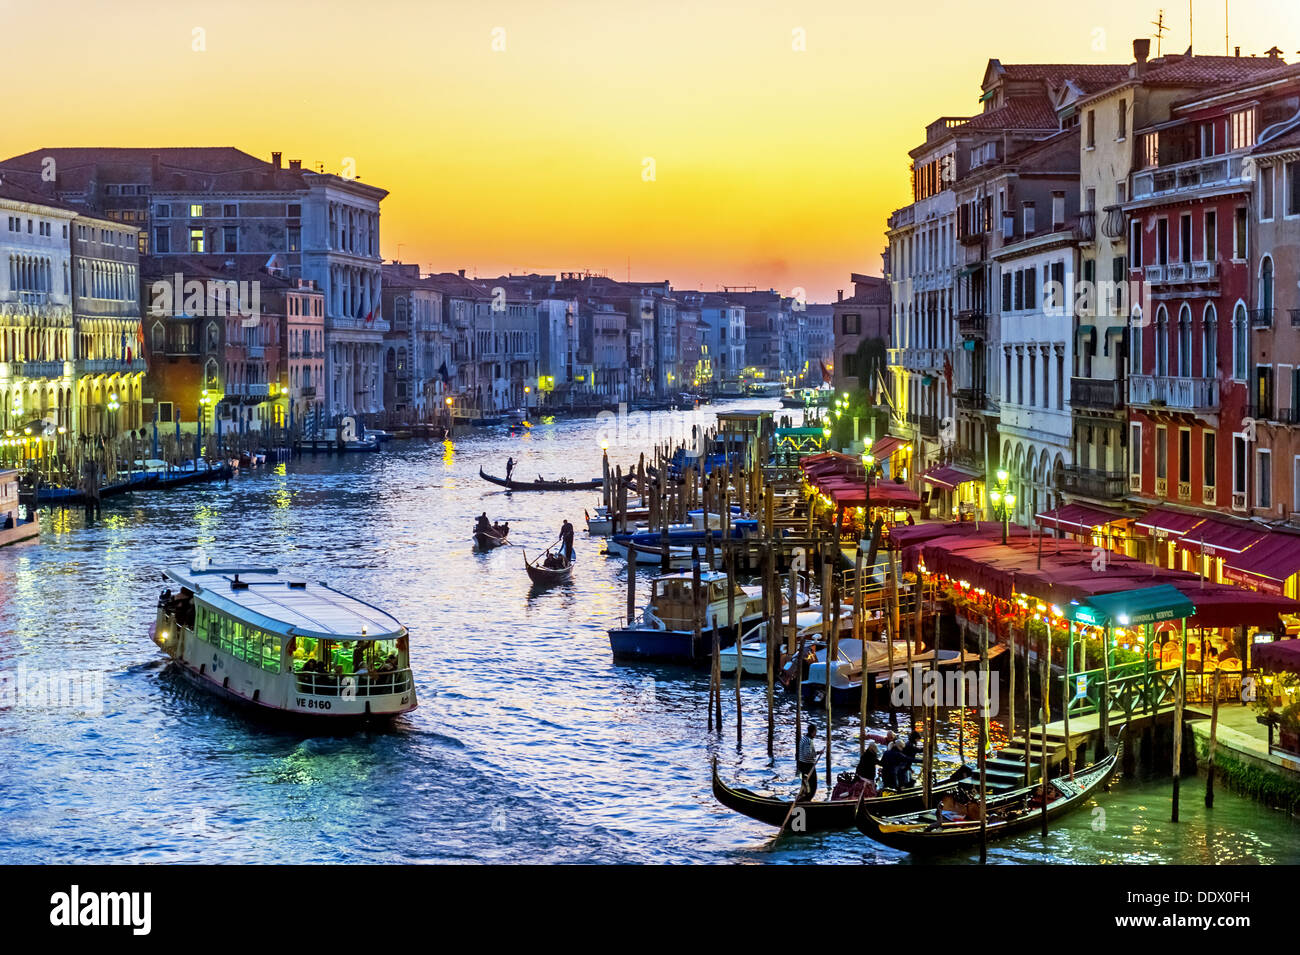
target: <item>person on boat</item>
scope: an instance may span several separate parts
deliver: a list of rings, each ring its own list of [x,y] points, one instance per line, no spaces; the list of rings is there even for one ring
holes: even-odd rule
[[[477,519],[475,527],[475,533],[484,533],[488,534],[492,533],[493,528],[492,523],[487,516],[485,511]]]
[[[902,747],[902,753],[906,760],[902,770],[901,779],[905,787],[913,784],[913,776],[912,767],[915,761],[920,755],[920,750],[922,743],[922,734],[916,730],[912,730],[909,734],[906,742]]]
[[[883,789],[898,790],[905,788],[904,777],[910,762],[903,752],[903,746],[901,740],[894,740],[880,759],[880,765]]]
[[[560,533],[562,545],[562,553],[567,560],[572,563],[576,556],[573,544],[574,538],[574,527],[566,518],[563,523]]]
[[[856,769],[857,779],[874,785],[880,757],[878,744],[873,740],[863,752]]]
[[[509,456],[506,463],[506,472],[505,476],[507,481],[511,480],[513,471],[515,467],[515,463],[512,456]]]
[[[797,769],[801,779],[801,790],[798,799],[802,800],[811,799],[816,793],[818,783],[816,769],[816,763],[820,750],[816,748],[818,728],[815,724],[809,723],[804,736],[799,739],[797,751]]]

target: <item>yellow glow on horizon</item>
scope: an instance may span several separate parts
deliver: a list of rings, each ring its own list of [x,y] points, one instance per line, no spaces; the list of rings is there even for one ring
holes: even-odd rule
[[[379,4],[182,0],[164,7],[136,0],[107,5],[82,0],[59,5],[14,4],[6,11],[7,75],[18,80],[0,136],[0,156],[52,145],[232,145],[265,159],[273,152],[336,172],[351,157],[362,180],[390,190],[383,204],[382,253],[387,257],[470,274],[585,269],[708,289],[724,284],[806,290],[809,302],[831,302],[852,271],[879,274],[886,216],[908,200],[908,154],[937,116],[975,114],[982,72],[991,56],[1006,62],[1130,62],[1132,37],[1149,35],[1154,10],[1114,0],[1067,8],[1022,0],[894,6],[835,0],[808,8],[788,3],[582,2],[542,5],[505,0],[477,4],[391,0]],[[1231,7],[1232,42],[1249,55],[1277,44],[1289,54],[1300,48],[1300,7],[1238,0]],[[1197,52],[1224,53],[1223,7],[1202,2],[1195,7]],[[1165,52],[1182,52],[1188,45],[1186,9],[1169,9]],[[655,181],[641,178],[646,157],[654,158]]]

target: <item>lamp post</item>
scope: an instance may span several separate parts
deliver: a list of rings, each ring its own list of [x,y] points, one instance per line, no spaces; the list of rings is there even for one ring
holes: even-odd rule
[[[997,485],[990,493],[989,497],[994,509],[994,515],[1002,524],[1002,544],[1006,544],[1008,540],[1009,521],[1015,505],[1016,496],[1009,492],[1009,473],[1004,469],[999,469],[996,475]]]
[[[875,459],[871,452],[873,440],[870,436],[864,440],[864,448],[861,457],[864,466],[865,502],[864,516],[866,525],[864,531],[868,531],[871,522],[870,507],[870,490],[874,467]]]

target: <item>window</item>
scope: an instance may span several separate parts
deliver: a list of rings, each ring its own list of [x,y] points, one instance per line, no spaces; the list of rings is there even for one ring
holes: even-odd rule
[[[1261,508],[1271,508],[1271,452],[1266,449],[1258,449],[1257,454],[1257,506]]]
[[[1157,308],[1155,331],[1155,376],[1164,376],[1168,375],[1168,346],[1169,342],[1168,315],[1165,306],[1161,305]]]
[[[191,218],[202,218],[204,214],[204,208],[202,204],[191,204],[189,214]]]
[[[1202,377],[1210,378],[1217,377],[1217,314],[1215,306],[1211,303],[1206,305],[1203,316],[1203,335],[1201,373]]]
[[[1252,404],[1255,417],[1267,420],[1273,419],[1274,415],[1273,400],[1273,367],[1261,365],[1256,367],[1255,385]]]
[[[1190,214],[1183,214],[1180,220],[1180,236],[1179,259],[1183,264],[1189,264],[1192,260],[1192,218]]]
[[[842,332],[846,335],[856,335],[860,334],[860,314],[845,314],[842,319]],[[725,340],[725,326],[722,330],[723,334],[723,340]]]
[[[1247,347],[1248,337],[1247,316],[1244,304],[1238,302],[1233,315],[1233,360],[1234,378],[1242,381],[1246,380],[1248,355]]]
[[[171,252],[170,245],[170,232],[168,227],[155,227],[155,252],[158,254],[168,254]]]
[[[1235,215],[1233,258],[1237,260],[1245,260],[1248,254],[1247,233],[1247,211],[1245,207],[1241,207],[1236,210]]]
[[[1179,315],[1179,338],[1178,375],[1184,377],[1192,377],[1192,334],[1191,311],[1187,304],[1182,304]]]
[[[1158,133],[1148,133],[1140,137],[1140,153],[1142,160],[1142,168],[1152,168],[1158,166],[1159,150]]]
[[[290,218],[301,218],[301,204],[286,204],[286,216]]]
[[[1179,432],[1179,450],[1178,471],[1180,483],[1190,483],[1190,465],[1191,431],[1187,428],[1181,428]]]
[[[1234,451],[1233,458],[1233,489],[1236,494],[1246,494],[1246,475],[1247,447],[1244,435],[1236,434],[1233,438]]]
[[[1285,189],[1286,193],[1285,206],[1285,215],[1289,217],[1300,215],[1300,161],[1291,161],[1285,165]]]
[[[1141,477],[1142,446],[1141,439],[1141,424],[1133,421],[1130,425],[1130,443],[1129,452],[1130,474]]]
[[[1159,424],[1156,429],[1155,464],[1155,476],[1157,480],[1167,480],[1167,428]]]
[[[1203,433],[1203,485],[1207,488],[1213,488],[1216,482],[1215,478],[1216,472],[1216,433],[1206,429]]]
[[[1271,316],[1274,305],[1274,282],[1273,263],[1271,257],[1266,256],[1261,264],[1259,302],[1262,313],[1271,320]]]
[[[224,227],[222,231],[223,237],[223,251],[227,253],[234,253],[238,251],[238,227]]]
[[[1135,309],[1130,319],[1129,340],[1130,344],[1129,363],[1129,374],[1134,375],[1139,375],[1143,373],[1142,355],[1143,331],[1143,317],[1140,309]]]
[[[1064,226],[1065,220],[1065,196],[1064,192],[1052,192],[1052,227],[1054,231],[1058,230]]]
[[[1025,201],[1022,205],[1023,227],[1024,235],[1031,235],[1035,229],[1034,203]]]
[[[1248,148],[1255,144],[1254,121],[1254,109],[1250,108],[1232,113],[1230,117],[1230,137],[1229,150],[1234,151]]]
[[[223,217],[232,218],[238,216],[238,205],[234,203],[223,204]]]
[[[1122,141],[1126,138],[1127,132],[1127,105],[1126,100],[1122,99],[1118,102],[1117,111],[1117,141]]]
[[[1216,154],[1216,130],[1214,122],[1207,122],[1200,125],[1201,157],[1210,157]]]
[[[1002,311],[1007,312],[1011,311],[1013,307],[1013,289],[1012,285],[1013,281],[1012,274],[1008,271],[1004,271],[1001,276],[1002,282]]]
[[[1090,149],[1095,148],[1095,135],[1096,121],[1095,110],[1089,110],[1086,115],[1086,148]]]
[[[292,252],[297,252],[301,251],[301,228],[296,226],[287,228],[287,251]]]
[[[1215,261],[1217,254],[1217,213],[1213,210],[1207,210],[1204,215],[1203,232],[1203,261]]]
[[[1261,221],[1268,221],[1274,218],[1274,168],[1270,166],[1261,166],[1259,170],[1259,217]]]
[[[190,252],[197,253],[203,253],[205,249],[204,234],[202,228],[196,228],[189,231],[190,238],[189,242]]]
[[[1156,264],[1163,265],[1168,264],[1168,254],[1169,250],[1168,245],[1169,238],[1168,229],[1168,220],[1164,218],[1157,219],[1157,233]]]

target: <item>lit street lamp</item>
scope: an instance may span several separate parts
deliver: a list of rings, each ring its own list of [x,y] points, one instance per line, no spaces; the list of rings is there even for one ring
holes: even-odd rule
[[[865,505],[864,514],[866,527],[868,534],[871,521],[870,508],[870,489],[875,463],[875,459],[871,452],[873,440],[870,436],[864,439],[864,449],[861,456],[864,468],[865,498]]]
[[[1002,544],[1007,544],[1010,518],[1015,506],[1016,496],[1009,492],[1009,473],[1004,469],[999,469],[996,474],[997,486],[991,491],[989,496],[992,504],[995,518],[1002,522]]]

